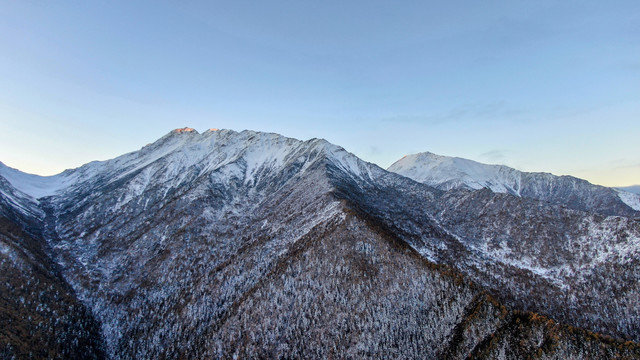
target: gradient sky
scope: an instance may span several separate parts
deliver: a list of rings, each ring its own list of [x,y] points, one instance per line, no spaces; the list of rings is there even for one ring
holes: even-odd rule
[[[636,1],[278,1],[0,1],[0,162],[27,172],[48,175],[92,161],[108,159],[139,148],[177,127],[247,129],[274,132],[301,139],[324,138],[384,168],[405,154],[426,151],[515,167],[520,170],[573,175],[607,186],[640,184],[640,4]]]

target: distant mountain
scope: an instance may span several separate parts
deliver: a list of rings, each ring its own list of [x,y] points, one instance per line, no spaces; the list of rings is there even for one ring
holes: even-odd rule
[[[640,195],[630,193],[621,189],[609,188],[592,184],[584,180],[570,176],[556,176],[546,173],[536,173],[522,172],[506,166],[484,164],[470,160],[454,157],[448,157],[426,152],[406,156],[391,165],[388,170],[408,177],[414,180],[443,190],[458,189],[462,188],[475,190],[485,188],[497,193],[506,193],[517,196],[539,200],[583,211],[599,213],[605,215],[619,215],[640,218]]]
[[[617,187],[617,189],[629,192],[636,194],[640,194],[640,185],[636,185],[632,186],[622,187]]]
[[[222,130],[200,133],[187,128],[175,130],[140,150],[107,161],[93,162],[48,178],[28,175],[0,164],[0,220],[8,225],[0,228],[0,291],[15,300],[0,304],[0,316],[14,319],[1,330],[0,353],[5,357],[28,357],[30,352],[61,358],[409,358],[579,358],[640,357],[640,346],[623,340],[640,341],[640,223],[628,217],[610,216],[569,209],[543,202],[490,191],[440,190],[366,163],[338,146],[319,139],[301,141],[269,133]],[[28,282],[37,276],[17,259],[28,259],[33,268],[42,263],[48,274],[44,287],[64,296],[64,302]],[[63,335],[55,328],[72,321],[77,329]],[[63,308],[43,313],[48,323],[30,314],[57,306]],[[542,315],[526,311],[537,311],[570,325],[562,325]],[[26,285],[14,284],[18,271]],[[589,331],[596,331],[622,339],[616,340]]]

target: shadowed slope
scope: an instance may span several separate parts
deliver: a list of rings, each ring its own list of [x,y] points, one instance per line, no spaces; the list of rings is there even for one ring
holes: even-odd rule
[[[492,265],[498,270],[511,269],[475,245],[481,240],[470,224],[458,219],[476,215],[454,205],[465,200],[469,192],[445,193],[363,162],[335,145],[316,139],[303,142],[273,134],[221,130],[198,134],[190,129],[173,132],[143,149],[109,161],[92,163],[63,173],[48,197],[31,198],[44,220],[35,219],[66,279],[99,322],[108,358],[223,358],[255,356],[276,357],[464,358],[470,354],[492,358],[506,343],[512,359],[521,356],[600,356],[602,348],[614,354],[636,354],[637,347],[614,349],[619,343],[598,338],[589,346],[582,331],[574,342],[565,328],[554,324],[538,329],[537,317],[521,327],[513,325],[530,315],[513,313],[451,269],[456,268],[514,304],[546,277],[498,272],[500,278],[491,278]],[[529,202],[523,209],[547,215],[548,209]],[[491,199],[476,199],[494,212]],[[506,217],[497,219],[510,226],[516,220]],[[39,192],[47,189],[47,184],[38,179]],[[502,293],[499,287],[516,284]],[[488,227],[491,238],[498,233]],[[547,235],[542,242],[555,240]],[[514,232],[517,240],[524,234]]]
[[[104,357],[98,324],[83,304],[78,301],[73,290],[62,278],[54,265],[44,251],[44,242],[31,237],[4,216],[0,216],[0,325],[0,358],[6,359],[17,358],[35,358],[68,359],[72,358],[99,359]]]

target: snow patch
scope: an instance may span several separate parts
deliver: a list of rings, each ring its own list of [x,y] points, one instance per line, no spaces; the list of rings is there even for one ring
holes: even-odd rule
[[[640,195],[636,194],[626,191],[618,189],[615,189],[617,193],[620,200],[633,209],[637,211],[640,211]]]
[[[21,259],[15,249],[8,245],[2,241],[0,241],[0,256],[0,264],[5,261],[2,257],[8,258],[12,262],[14,266],[24,271],[26,268],[26,264],[23,259]]]

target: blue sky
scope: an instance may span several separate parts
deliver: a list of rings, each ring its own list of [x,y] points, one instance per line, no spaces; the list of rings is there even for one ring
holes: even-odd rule
[[[606,186],[640,184],[640,4],[634,1],[583,2],[403,1],[152,1],[0,1],[0,162],[31,173],[52,174],[94,160],[102,160],[135,150],[177,127],[248,129],[275,132],[301,139],[324,138],[384,168],[406,154],[424,151],[507,165],[526,171],[541,171],[578,176]]]

